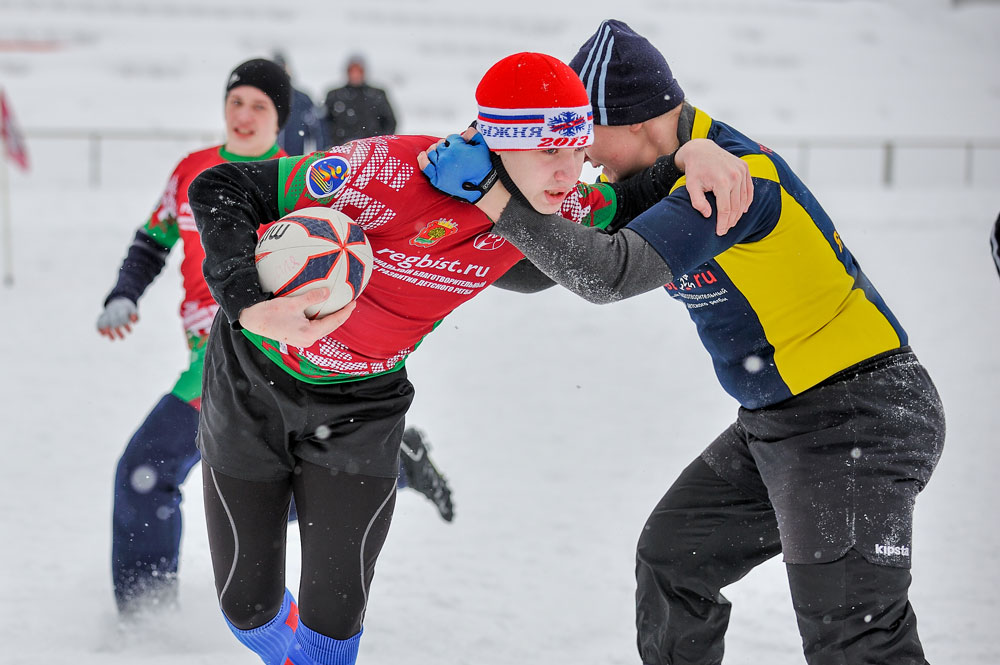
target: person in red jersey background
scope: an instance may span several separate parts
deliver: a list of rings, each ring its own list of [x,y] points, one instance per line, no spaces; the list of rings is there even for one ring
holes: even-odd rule
[[[285,71],[268,60],[258,59],[242,63],[230,73],[225,89],[224,111],[227,142],[188,154],[175,167],[152,215],[137,231],[96,324],[100,333],[112,340],[124,339],[139,319],[137,302],[163,268],[168,254],[179,242],[184,251],[180,267],[184,294],[179,310],[190,353],[189,364],[170,391],[162,397],[133,435],[118,462],[115,481],[112,541],[112,569],[115,597],[119,610],[126,614],[176,602],[179,547],[182,530],[180,486],[200,456],[195,445],[205,343],[212,320],[218,308],[202,276],[203,252],[186,193],[192,180],[205,169],[226,162],[268,159],[284,155],[275,139],[288,114],[291,87]]]

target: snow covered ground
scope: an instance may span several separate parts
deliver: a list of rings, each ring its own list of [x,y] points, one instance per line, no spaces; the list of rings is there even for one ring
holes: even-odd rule
[[[457,521],[446,526],[422,497],[404,491],[376,576],[360,658],[364,663],[634,663],[632,550],[647,513],[678,472],[734,417],[735,403],[719,387],[685,312],[659,292],[602,308],[553,289],[533,297],[491,291],[450,316],[408,363],[418,394],[410,419],[428,431],[435,458],[455,486]],[[196,473],[187,487],[180,612],[129,633],[116,628],[108,569],[111,489],[115,459],[132,431],[185,364],[176,258],[141,303],[142,321],[127,342],[111,344],[97,335],[93,324],[132,232],[148,213],[174,163],[191,145],[107,145],[100,188],[86,186],[84,144],[40,140],[32,143],[33,170],[11,173],[15,285],[0,289],[0,314],[8,350],[0,383],[0,431],[7,459],[0,467],[0,522],[7,545],[0,549],[0,649],[5,663],[146,664],[256,663],[228,632],[215,604]],[[0,82],[25,128],[180,128],[219,132],[223,81],[233,64],[282,46],[310,93],[338,82],[345,54],[362,49],[401,113],[401,132],[442,133],[462,127],[471,115],[474,84],[492,61],[517,50],[544,51],[568,59],[610,11],[595,1],[565,7],[517,0],[486,9],[457,2],[300,3],[288,8],[258,0],[123,2],[116,0],[0,0],[0,43],[24,39],[58,44],[54,51],[0,50]],[[930,662],[984,665],[999,663],[1000,536],[996,524],[1000,375],[1000,282],[989,258],[987,233],[1000,208],[1000,188],[988,154],[978,157],[979,179],[967,188],[949,158],[933,152],[894,189],[877,187],[878,171],[867,162],[823,171],[821,154],[810,158],[814,189],[868,274],[902,322],[942,393],[950,425],[945,455],[917,507],[912,596]],[[661,46],[693,102],[754,136],[1000,138],[1000,10],[981,5],[951,12],[944,2],[840,2],[796,0],[620,2],[614,13]],[[735,607],[727,641],[728,665],[802,663],[782,565],[772,560],[726,592]],[[294,546],[289,557],[291,587],[298,571]]]

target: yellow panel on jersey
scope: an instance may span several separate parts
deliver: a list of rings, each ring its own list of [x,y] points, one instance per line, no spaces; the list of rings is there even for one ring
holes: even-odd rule
[[[749,409],[769,406],[800,393],[858,362],[907,343],[906,333],[858,265],[827,214],[787,164],[771,150],[696,109],[690,137],[707,138],[746,162],[755,181],[754,202],[733,229],[722,238],[714,234],[714,226],[692,209],[683,178],[676,183],[669,196],[631,222],[627,228],[640,234],[662,257],[674,274],[674,281],[666,286],[667,293],[686,307],[712,360],[721,385]]]
[[[768,341],[774,348],[774,361],[776,368],[792,394],[797,394],[861,360],[900,346],[900,340],[894,328],[874,304],[868,300],[863,290],[854,288],[854,278],[848,273],[835,248],[801,205],[782,189],[780,218],[774,229],[760,241],[736,245],[717,256],[716,260],[752,307]]]
[[[695,109],[695,115],[692,127],[691,138],[707,138],[709,132],[712,126],[713,122],[712,118],[707,114],[699,109]]]

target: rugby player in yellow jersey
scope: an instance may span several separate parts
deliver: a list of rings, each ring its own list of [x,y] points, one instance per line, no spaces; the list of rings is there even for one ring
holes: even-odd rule
[[[721,385],[741,404],[735,421],[686,468],[655,507],[640,536],[637,553],[637,622],[639,651],[643,664],[720,664],[731,605],[719,591],[780,552],[783,556],[806,659],[812,665],[926,663],[908,596],[914,500],[934,471],[944,445],[944,410],[932,381],[909,347],[906,333],[866,276],[814,196],[777,154],[685,102],[683,92],[662,55],[645,39],[617,20],[605,21],[570,63],[589,91],[596,133],[586,157],[614,183],[652,165],[670,169],[673,152],[692,139],[708,139],[746,162],[753,180],[753,202],[732,229],[721,236],[699,215],[682,178],[662,200],[613,235],[536,213],[505,189],[507,178],[491,189],[493,232],[505,237],[550,278],[593,302],[611,302],[659,288],[686,306],[712,359]],[[454,183],[476,186],[489,159],[490,127],[478,127],[484,135],[432,148],[427,176],[447,193]],[[666,378],[652,389],[669,391],[676,379]]]

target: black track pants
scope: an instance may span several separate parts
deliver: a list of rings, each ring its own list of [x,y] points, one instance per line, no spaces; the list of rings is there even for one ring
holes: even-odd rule
[[[924,665],[923,649],[917,634],[916,617],[906,595],[912,578],[908,569],[871,564],[857,550],[851,549],[841,560],[822,564],[786,564],[793,604],[807,662],[811,665],[882,665],[887,664]]]
[[[749,571],[781,551],[776,519],[768,501],[753,497],[722,479],[699,457],[682,474],[654,510],[639,541],[636,570],[638,647],[645,665],[715,665],[723,661],[723,641],[732,608],[720,590],[744,577]],[[790,589],[807,660],[812,665],[878,665],[893,663],[922,665],[924,661],[916,629],[916,619],[906,596],[911,577],[908,569],[871,564],[853,548],[839,560],[818,564],[786,564]]]
[[[756,410],[740,409],[739,417],[681,475],[650,514],[637,548],[637,623],[640,654],[647,665],[720,664],[730,607],[720,591],[772,556],[782,552],[806,657],[810,665],[908,665],[924,663],[913,611],[908,601],[914,503],[933,471],[943,449],[945,426],[942,405],[927,372],[907,348],[869,359],[780,404]]]
[[[647,665],[710,665],[722,662],[724,636],[729,621],[731,606],[720,590],[744,577],[752,569],[780,552],[780,541],[773,509],[766,501],[745,493],[721,478],[699,457],[685,469],[650,515],[638,543],[636,572],[637,586],[636,593],[638,644],[643,663]]]
[[[293,492],[298,512],[302,557],[300,588],[298,599],[300,620],[314,631],[336,639],[346,639],[360,632],[375,564],[387,534],[395,502],[396,481],[392,478],[371,477],[334,471],[302,461],[286,480],[268,482],[246,481],[221,474],[205,464],[203,472],[206,517],[217,590],[224,615],[239,629],[246,630],[265,624],[279,612],[285,588],[285,550],[288,508]]]

